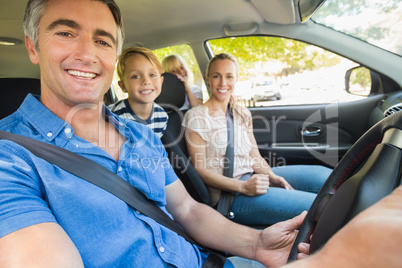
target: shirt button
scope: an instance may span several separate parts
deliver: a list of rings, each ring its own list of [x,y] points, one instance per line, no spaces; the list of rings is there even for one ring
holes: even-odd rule
[[[118,172],[121,172],[122,171],[122,167],[120,165],[118,168]]]
[[[48,136],[46,137],[52,137],[53,133],[52,135],[52,132],[48,132],[46,135]]]
[[[69,128],[67,128],[63,131],[67,134],[71,133],[71,129]]]
[[[162,254],[163,252],[164,254],[165,248],[161,246],[160,248],[159,246],[159,250]]]
[[[137,215],[138,214],[140,214],[142,213],[138,210],[136,210]]]

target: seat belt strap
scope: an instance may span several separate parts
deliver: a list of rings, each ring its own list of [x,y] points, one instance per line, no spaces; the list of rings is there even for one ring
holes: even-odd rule
[[[0,139],[10,140],[24,147],[38,157],[43,159],[52,164],[105,190],[119,198],[135,209],[139,211],[164,226],[177,233],[189,242],[202,248],[172,219],[159,207],[152,201],[146,198],[144,194],[139,191],[132,185],[106,168],[87,158],[57,146],[36,140],[12,133],[0,130]],[[210,253],[202,268],[212,267],[223,267],[226,258],[214,252],[207,250]]]
[[[0,139],[7,139],[19,144],[27,149],[37,156],[61,168],[62,169],[90,182],[118,197],[137,210],[158,222],[175,231],[191,243],[195,243],[176,223],[153,202],[151,202],[139,191],[133,186],[106,168],[87,158],[72,152],[56,146],[36,140],[28,138],[15,134],[3,131],[0,131]]]
[[[228,144],[226,150],[224,165],[223,170],[223,175],[230,178],[233,178],[234,162],[234,122],[228,106],[226,113],[227,131],[227,136]],[[233,212],[229,212],[234,199],[235,193],[223,191],[221,191],[221,195],[217,207],[217,211],[229,218],[233,218],[234,216]]]

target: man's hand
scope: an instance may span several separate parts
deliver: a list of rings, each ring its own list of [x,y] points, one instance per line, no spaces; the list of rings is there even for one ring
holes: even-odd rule
[[[278,223],[274,225],[269,227],[262,231],[257,245],[256,254],[255,258],[260,262],[267,266],[272,267],[277,267],[286,263],[291,249],[298,233],[298,229],[301,225],[307,213],[308,212],[304,212],[298,216],[286,221]],[[308,253],[308,245],[304,244],[298,245],[303,257]]]

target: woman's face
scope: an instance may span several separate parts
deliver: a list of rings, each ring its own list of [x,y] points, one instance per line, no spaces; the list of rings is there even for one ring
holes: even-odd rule
[[[229,59],[219,59],[210,64],[209,68],[208,81],[207,81],[210,87],[211,97],[222,101],[228,100],[233,93],[237,79],[237,68],[236,63]]]

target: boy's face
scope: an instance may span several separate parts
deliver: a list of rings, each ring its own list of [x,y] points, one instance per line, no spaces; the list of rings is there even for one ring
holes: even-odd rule
[[[130,101],[134,103],[145,104],[153,103],[156,98],[158,97],[161,92],[161,88],[163,80],[163,78],[157,68],[144,56],[140,54],[136,54],[126,59],[125,65],[125,70],[122,81],[118,81],[120,86],[124,92],[128,93]]]

